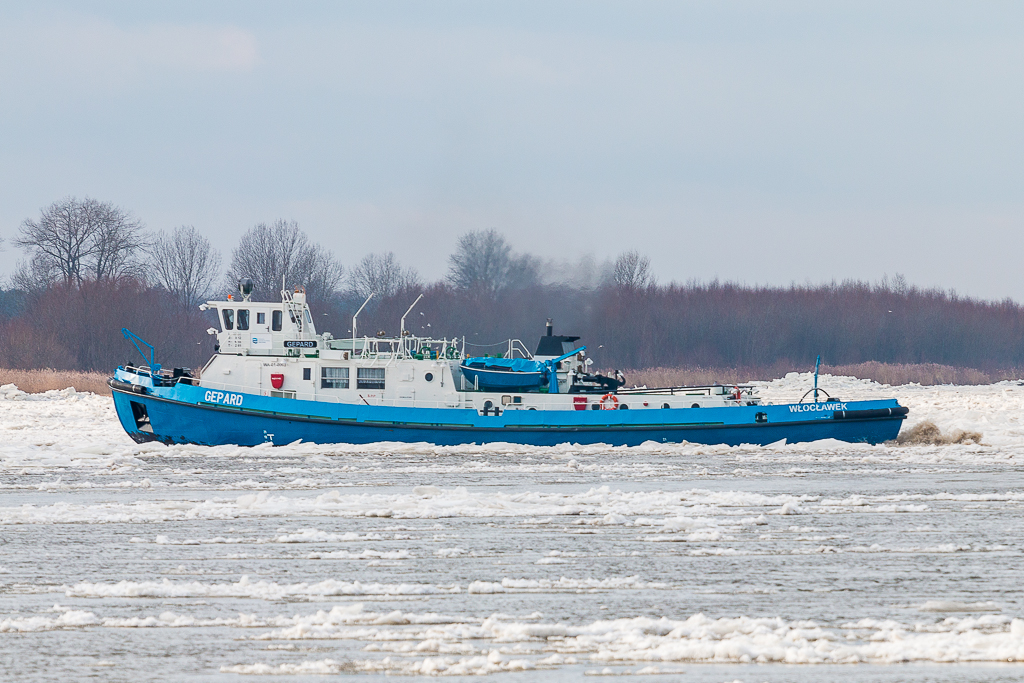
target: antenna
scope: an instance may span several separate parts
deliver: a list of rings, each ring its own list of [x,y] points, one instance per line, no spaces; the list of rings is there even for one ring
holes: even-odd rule
[[[358,316],[373,297],[374,293],[372,291],[353,316],[352,321],[352,338],[353,342],[352,353],[354,358],[355,350],[355,342],[357,335],[357,320]]]
[[[816,360],[814,375],[814,400],[816,404],[818,401],[818,380],[819,370],[821,362],[821,357],[819,353]]]
[[[404,338],[405,334],[405,320],[408,315],[423,297],[424,295],[421,293],[401,318],[400,329],[400,338]]]

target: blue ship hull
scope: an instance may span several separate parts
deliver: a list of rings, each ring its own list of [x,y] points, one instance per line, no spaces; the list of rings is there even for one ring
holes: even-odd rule
[[[906,412],[894,399],[807,404],[598,411],[550,410],[509,410],[497,415],[482,415],[472,409],[377,406],[319,402],[211,390],[182,383],[167,387],[125,382],[119,372],[111,383],[116,411],[124,430],[137,441],[209,445],[235,444],[249,446],[265,443],[286,444],[299,440],[315,443],[425,442],[440,445],[498,442],[545,446],[567,443],[633,446],[646,442],[763,445],[779,441],[804,442],[830,438],[848,442],[880,443],[896,438]]]

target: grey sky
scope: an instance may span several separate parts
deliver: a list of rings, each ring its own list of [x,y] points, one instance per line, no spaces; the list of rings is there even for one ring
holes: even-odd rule
[[[60,196],[87,195],[131,209],[154,230],[194,223],[226,253],[240,234],[257,221],[292,218],[351,265],[369,251],[391,250],[430,279],[441,275],[459,233],[497,227],[518,249],[553,258],[590,253],[601,259],[633,247],[649,254],[661,281],[712,278],[779,284],[904,273],[911,282],[989,298],[1024,298],[1018,265],[1024,242],[1024,6],[1019,3],[431,2],[351,3],[13,3],[0,4],[0,236],[11,238],[20,222]],[[9,273],[19,255],[8,243],[0,258],[0,273]]]

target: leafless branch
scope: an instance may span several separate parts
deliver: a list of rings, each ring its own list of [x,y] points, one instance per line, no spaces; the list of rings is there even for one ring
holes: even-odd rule
[[[655,280],[650,268],[650,259],[635,250],[630,250],[620,255],[615,262],[612,273],[612,280],[615,285],[629,289],[644,289],[654,284]]]
[[[420,285],[420,280],[418,274],[414,269],[403,267],[397,260],[393,252],[389,252],[381,254],[369,254],[360,261],[358,265],[350,270],[348,278],[350,289],[361,298],[367,297],[371,293],[375,293],[379,297],[387,298],[393,296],[403,289],[411,288]]]
[[[527,287],[539,281],[541,260],[529,254],[515,255],[504,237],[494,229],[485,231],[476,231],[462,235],[458,241],[456,251],[449,258],[449,272],[446,279],[454,288],[492,294],[503,289]]]
[[[101,280],[141,275],[146,240],[142,223],[127,212],[109,203],[87,198],[80,200],[69,196],[42,209],[38,220],[28,219],[23,222],[14,243],[26,252],[30,263],[19,271],[18,277],[47,278],[49,284],[60,282],[76,286],[88,279]]]
[[[189,311],[213,295],[214,283],[220,278],[221,255],[212,248],[210,242],[192,226],[176,227],[170,236],[161,232],[156,238],[152,249],[151,268],[151,279],[174,295]]]
[[[241,277],[252,277],[256,287],[254,298],[261,300],[274,300],[279,298],[283,282],[285,286],[298,285],[306,286],[309,299],[322,301],[333,295],[343,279],[344,269],[329,250],[311,242],[295,221],[288,222],[280,219],[270,224],[259,223],[244,234],[232,254],[232,261],[227,274],[228,289],[233,289]]]

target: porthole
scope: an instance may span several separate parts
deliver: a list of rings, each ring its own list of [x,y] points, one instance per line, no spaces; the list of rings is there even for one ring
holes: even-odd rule
[[[433,375],[431,372],[427,372],[424,376],[425,381],[430,382],[433,380]]]
[[[695,403],[691,405],[691,408],[699,408],[702,406],[698,403]]]
[[[670,408],[670,404],[666,403],[663,403],[662,408],[663,409],[668,409]]]
[[[620,410],[624,410],[629,409],[629,405],[624,403],[619,406],[619,407]]]

